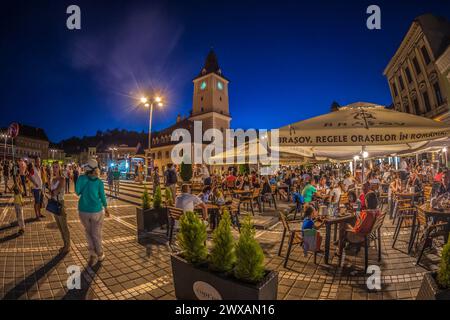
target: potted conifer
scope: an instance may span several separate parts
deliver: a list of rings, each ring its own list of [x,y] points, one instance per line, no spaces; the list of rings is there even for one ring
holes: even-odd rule
[[[205,225],[195,213],[187,212],[180,218],[180,231],[177,237],[182,251],[171,256],[172,269],[176,298],[184,300],[273,300],[277,298],[278,278],[277,272],[265,270],[264,265],[264,255],[260,246],[254,237],[255,232],[249,216],[243,223],[239,240],[235,244],[231,231],[231,220],[228,212],[224,211],[221,221],[213,234],[212,248],[209,256],[207,252],[206,243],[207,234]]]
[[[422,283],[421,287],[416,298],[418,300],[450,300],[450,237],[447,243],[444,247],[442,253],[441,261],[437,272],[430,272],[425,274]]]
[[[148,190],[146,186],[144,186],[144,191],[141,198],[142,200],[142,207],[136,207],[137,226],[138,232],[138,241],[145,237],[146,233],[154,230],[159,227],[161,228],[165,225],[167,225],[167,209],[162,207],[162,199],[161,190],[159,186],[156,187],[154,197],[152,202],[149,196]]]

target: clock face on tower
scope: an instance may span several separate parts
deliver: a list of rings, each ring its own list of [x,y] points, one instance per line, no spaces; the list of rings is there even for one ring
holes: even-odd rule
[[[207,85],[206,86],[206,81],[202,81],[204,82],[201,82],[200,87],[201,90],[205,90]]]
[[[217,87],[219,90],[223,90],[223,83],[220,81],[217,82]]]

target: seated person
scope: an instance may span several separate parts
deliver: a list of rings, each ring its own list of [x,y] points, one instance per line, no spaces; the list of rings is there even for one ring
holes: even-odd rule
[[[209,186],[205,186],[202,191],[198,196],[202,202],[203,201],[205,203],[209,202],[210,194],[211,196],[211,187]]]
[[[224,196],[222,192],[219,188],[215,187],[212,191],[212,194],[215,204],[220,205],[224,205],[226,201],[225,200]]]
[[[191,194],[189,185],[185,184],[183,184],[181,188],[181,193],[176,197],[175,206],[177,208],[182,209],[184,213],[185,212],[189,211],[194,212],[194,207],[199,206],[202,210],[202,215],[204,220],[207,220],[208,215],[207,214],[207,209],[205,203],[197,197]]]
[[[291,193],[293,201],[295,205],[290,211],[291,212],[293,212],[295,209],[296,212],[300,212],[304,203],[304,199],[300,192],[298,190],[297,186],[293,186],[292,189],[292,193]]]
[[[339,233],[339,238],[338,255],[342,254],[343,247],[346,240],[352,243],[358,243],[363,241],[364,237],[372,231],[372,228],[377,218],[381,213],[378,208],[378,200],[376,195],[372,190],[365,195],[365,206],[367,209],[363,210],[357,219],[355,225],[353,226],[347,224]]]
[[[315,217],[317,214],[317,212],[314,207],[310,206],[308,206],[305,210],[304,215],[304,219],[302,225],[302,235],[304,234],[304,230],[309,229],[314,229],[319,230],[323,223],[320,219],[317,218],[315,222]],[[322,237],[318,231],[317,232],[317,241],[316,246],[317,250],[320,250],[321,240],[322,242]]]

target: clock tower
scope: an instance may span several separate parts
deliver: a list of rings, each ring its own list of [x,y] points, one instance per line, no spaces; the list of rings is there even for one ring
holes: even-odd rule
[[[231,117],[229,111],[228,87],[229,81],[223,75],[218,63],[217,56],[211,49],[199,74],[193,81],[194,87],[192,112],[190,118],[191,121],[202,121],[203,131],[212,128],[220,129],[223,132],[230,127]]]

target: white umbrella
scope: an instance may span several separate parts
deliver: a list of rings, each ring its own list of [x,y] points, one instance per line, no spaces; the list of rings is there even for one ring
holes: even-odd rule
[[[370,157],[378,157],[408,151],[415,151],[425,147],[430,141],[444,138],[450,135],[450,127],[443,123],[426,118],[396,111],[375,104],[359,102],[341,108],[337,111],[302,121],[280,128],[279,133],[280,144],[279,151],[322,159],[349,160],[363,151],[367,151]]]

